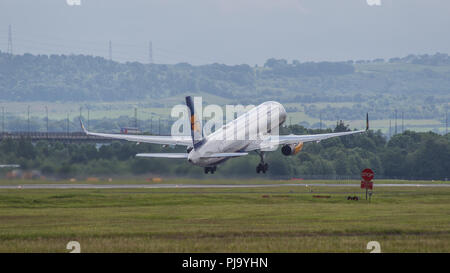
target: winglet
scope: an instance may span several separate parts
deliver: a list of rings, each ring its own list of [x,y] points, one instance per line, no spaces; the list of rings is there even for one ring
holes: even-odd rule
[[[369,129],[369,120],[368,111],[366,114],[366,131],[370,130]]]
[[[79,121],[80,119],[80,124],[81,128],[85,134],[88,134],[89,133],[85,127],[80,117]]]

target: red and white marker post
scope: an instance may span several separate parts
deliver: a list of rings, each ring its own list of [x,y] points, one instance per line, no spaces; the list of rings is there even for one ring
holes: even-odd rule
[[[371,181],[374,177],[374,173],[371,169],[367,168],[363,170],[361,174],[361,178],[363,179],[361,182],[361,189],[366,189],[366,201],[367,199],[368,189],[373,190],[373,182]]]

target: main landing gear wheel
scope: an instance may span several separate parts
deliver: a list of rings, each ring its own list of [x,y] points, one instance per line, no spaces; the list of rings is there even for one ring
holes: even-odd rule
[[[268,164],[264,162],[264,158],[265,156],[264,152],[260,152],[256,151],[256,152],[260,157],[261,161],[260,162],[256,168],[256,172],[258,173],[263,172],[261,173],[266,173],[267,170],[268,172]]]
[[[264,163],[260,163],[256,168],[256,172],[258,173],[263,172],[261,173],[266,173],[266,172],[268,169],[268,164],[266,163],[262,164]]]
[[[216,166],[212,166],[214,167],[205,167],[204,169],[204,173],[207,174],[210,172],[212,175],[216,170]]]

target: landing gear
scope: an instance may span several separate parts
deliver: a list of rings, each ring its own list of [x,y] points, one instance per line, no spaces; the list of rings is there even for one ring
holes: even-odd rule
[[[216,166],[211,166],[213,167],[205,167],[204,169],[204,173],[207,174],[210,172],[212,175],[216,170]]]
[[[256,172],[258,173],[263,172],[261,173],[266,173],[267,170],[268,172],[268,164],[264,162],[264,158],[265,156],[264,152],[261,151],[261,152],[256,151],[256,152],[260,157],[261,161],[260,162],[257,166],[256,168]]]
[[[266,163],[262,164],[264,163],[260,163],[256,168],[256,172],[258,173],[263,172],[261,173],[266,173],[266,172],[268,169],[268,164]]]

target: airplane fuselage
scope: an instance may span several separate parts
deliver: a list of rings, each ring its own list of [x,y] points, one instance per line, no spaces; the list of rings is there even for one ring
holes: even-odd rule
[[[210,166],[214,166],[227,160],[230,157],[222,157],[206,158],[205,155],[219,153],[244,152],[254,150],[259,147],[264,138],[268,136],[272,133],[278,136],[278,128],[286,121],[286,112],[283,106],[279,102],[269,101],[261,104],[238,117],[204,138],[201,144],[197,148],[190,151],[188,157],[188,161],[195,165],[205,167]]]

